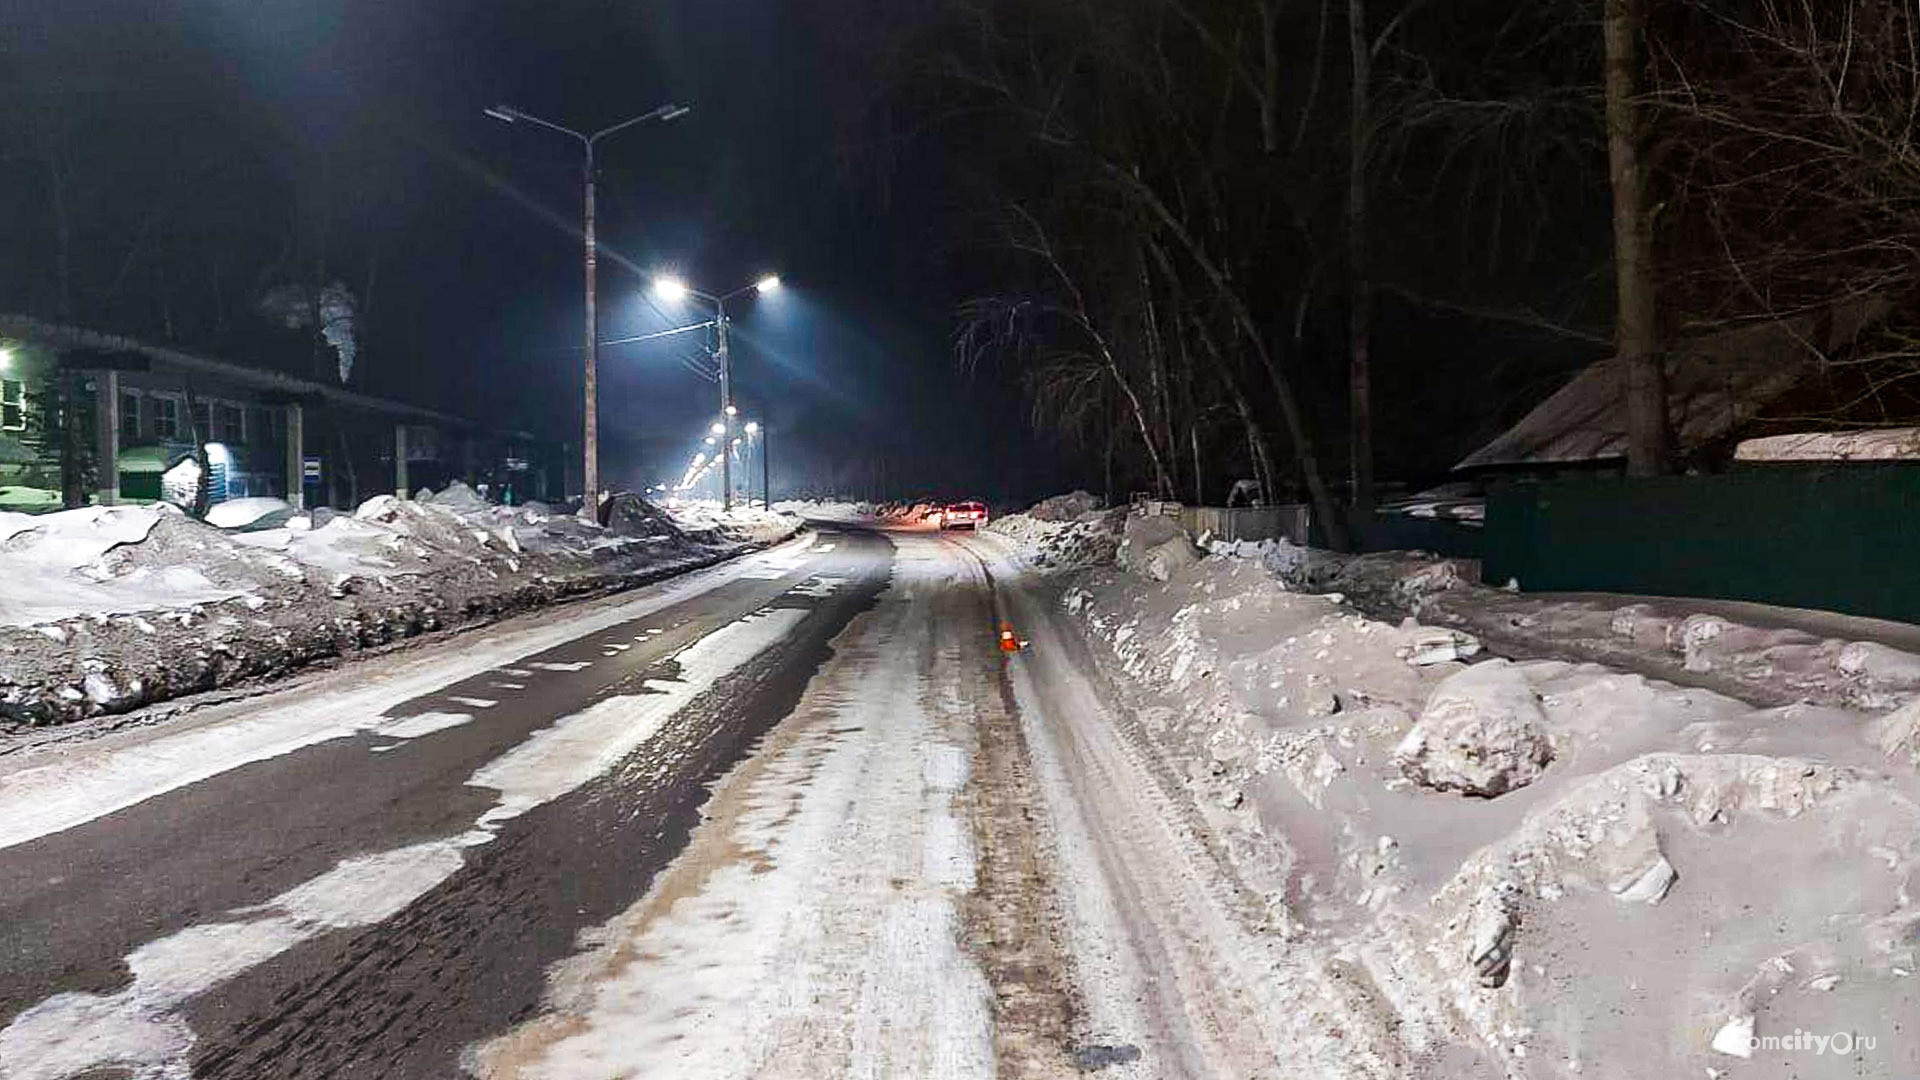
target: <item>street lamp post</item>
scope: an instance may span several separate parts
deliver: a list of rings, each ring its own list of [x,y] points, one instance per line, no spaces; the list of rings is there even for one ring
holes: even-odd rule
[[[597,256],[595,198],[597,161],[596,152],[601,139],[646,121],[669,121],[690,112],[690,107],[667,104],[591,134],[585,134],[505,105],[485,109],[487,115],[510,124],[524,121],[571,136],[581,143],[583,150],[583,214],[585,291],[584,456],[582,518],[598,523],[599,476],[597,460],[597,346],[596,271]]]
[[[714,305],[717,340],[716,354],[719,370],[722,421],[716,434],[722,436],[721,473],[723,511],[732,509],[731,455],[725,451],[731,445],[734,418],[737,412],[731,397],[731,379],[728,334],[729,321],[725,311],[725,302],[750,292],[761,293],[772,291],[780,286],[779,276],[768,274],[752,284],[724,294],[711,294],[693,288],[677,278],[667,277],[656,279],[654,286],[657,293],[669,300],[678,300],[690,296],[709,302]]]

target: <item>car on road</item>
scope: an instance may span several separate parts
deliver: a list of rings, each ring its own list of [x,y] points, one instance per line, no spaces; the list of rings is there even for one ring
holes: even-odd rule
[[[985,504],[978,501],[968,501],[948,504],[937,515],[941,530],[961,528],[976,529],[987,522],[989,517]]]

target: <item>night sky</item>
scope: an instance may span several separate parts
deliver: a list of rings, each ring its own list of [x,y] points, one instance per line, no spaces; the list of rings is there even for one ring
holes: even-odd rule
[[[528,124],[504,125],[481,111],[501,102],[578,129],[594,130],[670,101],[694,108],[678,121],[626,131],[606,141],[599,193],[602,340],[658,329],[691,310],[666,310],[647,295],[648,274],[668,268],[705,291],[724,292],[776,271],[788,288],[736,307],[736,401],[772,425],[777,483],[867,479],[881,460],[888,489],[1029,498],[1070,479],[1057,454],[1034,446],[1012,387],[961,378],[948,355],[950,297],[868,188],[850,181],[828,72],[836,28],[791,3],[408,0],[189,0],[183,3],[82,0],[9,13],[3,91],[32,110],[51,106],[89,181],[82,246],[100,302],[76,318],[147,336],[169,319],[178,341],[228,353],[246,336],[172,310],[156,320],[166,281],[101,282],[131,244],[172,242],[190,248],[167,263],[174,268],[227,259],[272,273],[299,208],[324,204],[317,246],[358,292],[372,274],[358,387],[565,439],[577,433],[581,325],[578,146]],[[717,389],[677,362],[685,340],[602,349],[603,471],[612,486],[641,486],[677,474],[717,404]],[[0,183],[19,196],[0,222],[19,242],[0,261],[1,308],[44,300],[45,264],[22,255],[45,237],[45,192],[32,163],[0,163]],[[15,115],[10,142],[46,134]]]

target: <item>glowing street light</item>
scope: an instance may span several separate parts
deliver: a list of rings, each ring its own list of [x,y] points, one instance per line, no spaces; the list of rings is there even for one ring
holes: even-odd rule
[[[597,523],[599,494],[597,398],[597,348],[596,273],[597,251],[595,224],[596,152],[602,139],[641,123],[673,121],[691,110],[671,102],[588,135],[503,104],[485,109],[485,115],[509,124],[525,122],[576,138],[583,148],[585,311],[584,425],[584,486],[581,516]]]
[[[657,275],[651,283],[655,294],[668,301],[679,301],[690,296],[714,304],[722,407],[724,422],[715,425],[714,435],[731,434],[733,419],[738,413],[731,396],[731,376],[728,331],[729,323],[724,306],[727,301],[750,292],[763,293],[777,290],[781,283],[777,274],[766,274],[752,284],[725,294],[711,294],[694,288],[680,278],[670,275]],[[723,508],[730,511],[732,504],[731,473],[731,454],[721,454]]]
[[[725,434],[727,429],[724,423],[715,421],[710,428],[710,434],[717,436]]]
[[[743,429],[749,437],[757,434],[759,427],[758,423],[754,421],[749,421],[744,424]]]

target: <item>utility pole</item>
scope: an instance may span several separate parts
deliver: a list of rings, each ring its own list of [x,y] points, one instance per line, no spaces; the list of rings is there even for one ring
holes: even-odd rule
[[[593,139],[586,139],[583,165],[585,254],[584,258],[585,306],[584,425],[583,433],[584,449],[582,518],[598,524],[599,477],[597,460],[598,442],[597,400],[597,298],[596,275],[597,251],[595,219],[595,160]]]
[[[760,449],[763,478],[763,507],[766,511],[771,512],[770,488],[770,435],[767,422],[763,417],[760,425],[761,445]]]
[[[597,257],[595,197],[597,162],[596,151],[600,140],[619,131],[647,121],[668,121],[688,113],[690,108],[670,103],[588,135],[504,105],[484,110],[487,116],[510,124],[525,121],[569,136],[581,142],[583,153],[583,206],[585,321],[583,460],[583,491],[580,517],[597,524],[599,491],[597,400],[597,354],[596,269]]]
[[[723,434],[720,441],[722,464],[721,474],[723,494],[723,511],[730,511],[732,507],[731,466],[733,425],[735,409],[731,398],[730,359],[728,340],[728,322],[724,307],[724,298],[716,299],[717,343]]]

